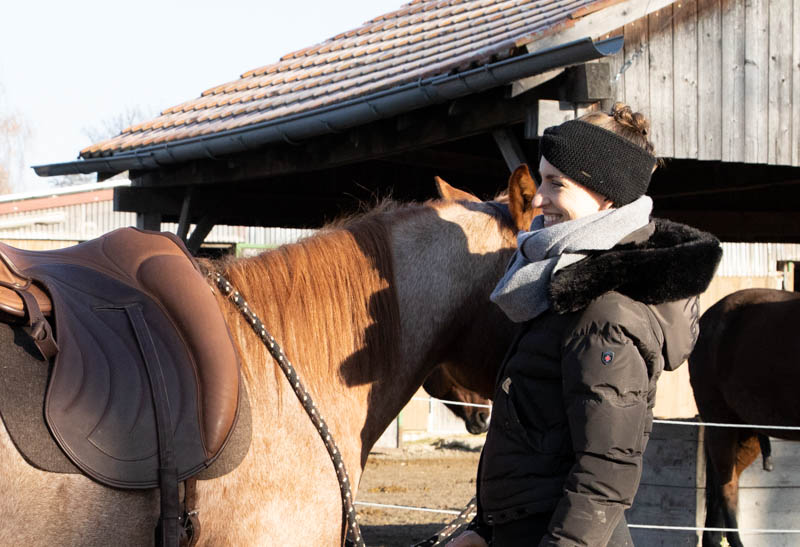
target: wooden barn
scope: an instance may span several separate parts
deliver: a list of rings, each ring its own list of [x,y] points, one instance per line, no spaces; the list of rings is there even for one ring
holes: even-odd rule
[[[703,300],[704,307],[730,291],[746,286],[795,287],[791,263],[800,259],[792,249],[778,252],[769,244],[800,244],[800,0],[416,0],[323,42],[289,54],[162,112],[159,117],[129,128],[116,137],[83,149],[79,160],[35,167],[41,176],[96,172],[100,181],[127,169],[133,184],[114,189],[114,209],[135,213],[138,226],[150,229],[172,221],[192,249],[198,249],[215,224],[314,227],[389,194],[400,200],[432,198],[434,174],[486,198],[504,187],[510,169],[523,162],[538,162],[538,138],[545,127],[621,100],[649,116],[656,153],[665,160],[650,185],[656,215],[691,224],[732,243],[753,242],[770,257],[764,269],[751,275],[745,263],[725,280],[717,280]],[[652,461],[629,522],[689,526],[702,525],[703,460],[696,431],[677,427],[680,433],[660,427],[647,457]],[[786,456],[781,476],[768,479],[781,488],[765,490],[755,470],[752,497],[743,500],[743,528],[800,528],[798,478],[791,471],[795,456]],[[685,369],[671,378],[659,395],[668,416],[693,415]],[[637,545],[696,545],[695,531],[667,532],[636,529]],[[796,535],[744,535],[754,545],[789,545]]]

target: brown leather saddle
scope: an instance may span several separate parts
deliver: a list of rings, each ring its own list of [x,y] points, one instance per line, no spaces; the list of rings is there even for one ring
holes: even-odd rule
[[[123,488],[161,488],[162,514],[156,540],[163,545],[177,545],[178,483],[207,468],[219,455],[233,431],[239,403],[239,364],[233,342],[211,289],[181,241],[172,234],[124,228],[72,247],[50,251],[24,251],[0,243],[0,313],[8,321],[23,321],[44,356],[54,361],[45,399],[45,419],[54,438],[73,463],[85,473],[103,484]]]

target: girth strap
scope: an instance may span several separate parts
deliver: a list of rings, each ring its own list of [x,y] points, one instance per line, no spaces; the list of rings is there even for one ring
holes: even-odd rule
[[[48,361],[58,353],[58,347],[53,335],[52,327],[41,311],[39,306],[34,296],[29,292],[27,288],[12,287],[24,302],[28,317],[28,322],[27,329],[34,342],[44,358]]]
[[[182,512],[180,507],[177,466],[174,449],[173,426],[170,417],[169,402],[162,370],[157,353],[140,304],[136,303],[123,306],[132,325],[146,368],[154,404],[159,454],[159,480],[161,512],[156,532],[156,547],[175,547],[179,545],[178,525]]]

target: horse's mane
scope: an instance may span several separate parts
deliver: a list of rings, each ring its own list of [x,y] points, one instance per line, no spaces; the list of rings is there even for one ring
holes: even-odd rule
[[[390,367],[398,355],[400,320],[394,284],[387,213],[408,207],[385,199],[368,213],[334,221],[312,236],[247,259],[229,259],[218,266],[243,295],[294,364],[308,375],[327,377],[339,373],[347,385],[368,382],[369,363]],[[237,337],[245,355],[260,343],[251,331]],[[246,376],[256,373],[243,363]],[[339,370],[332,370],[337,363],[343,363]]]

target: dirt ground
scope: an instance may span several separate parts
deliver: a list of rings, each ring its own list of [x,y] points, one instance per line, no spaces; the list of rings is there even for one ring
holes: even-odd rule
[[[401,449],[376,449],[370,455],[359,488],[356,501],[458,511],[463,509],[475,493],[475,477],[483,436],[464,436],[443,438],[407,443]],[[435,534],[456,516],[449,514],[372,507],[357,505],[359,520],[364,538],[368,547],[408,547]]]

